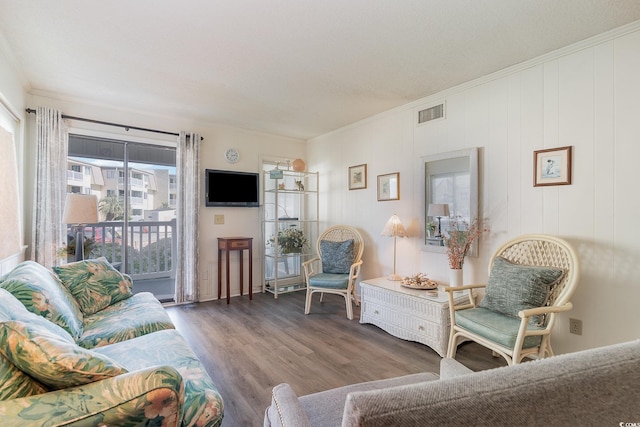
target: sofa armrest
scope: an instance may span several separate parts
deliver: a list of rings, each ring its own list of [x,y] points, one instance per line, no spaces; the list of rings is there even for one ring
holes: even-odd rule
[[[132,372],[81,386],[0,402],[0,413],[3,426],[44,426],[99,425],[147,425],[157,423],[167,426],[178,426],[182,419],[184,389],[182,377],[174,368],[166,366],[157,366]]]
[[[265,412],[264,427],[284,427],[288,426],[305,427],[312,427],[306,414],[295,393],[289,384],[283,383],[273,388],[272,393],[272,402]]]
[[[443,379],[451,378],[473,373],[473,371],[452,358],[443,358],[440,363],[440,378]]]

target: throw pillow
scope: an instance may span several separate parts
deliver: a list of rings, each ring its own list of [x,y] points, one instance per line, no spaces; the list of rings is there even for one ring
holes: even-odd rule
[[[532,266],[515,264],[499,256],[494,261],[490,274],[485,296],[478,306],[517,318],[520,310],[543,306],[547,300],[551,287],[563,277],[565,271],[559,268]],[[540,325],[543,320],[543,316],[533,316],[529,322],[534,325]]]
[[[52,272],[45,267],[32,261],[25,261],[13,269],[0,285],[14,296],[31,312],[41,316],[66,330],[74,339],[78,339],[82,333],[82,325],[83,315],[75,299]]]
[[[109,358],[93,351],[81,348],[74,343],[63,339],[44,328],[18,321],[5,321],[0,324],[0,353],[19,369],[43,384],[54,389],[61,389],[89,383],[122,374],[128,372]]]
[[[109,306],[132,296],[132,283],[130,277],[121,273],[110,264],[105,257],[75,262],[53,268],[61,281],[69,290],[78,303],[84,315],[91,315]]]
[[[354,242],[353,238],[349,240],[338,242],[323,240],[320,243],[322,255],[322,269],[324,273],[345,274],[349,274],[351,266],[354,262],[355,258]]]
[[[42,385],[23,372],[18,369],[9,361],[0,354],[0,401],[30,396],[47,392],[48,390]]]

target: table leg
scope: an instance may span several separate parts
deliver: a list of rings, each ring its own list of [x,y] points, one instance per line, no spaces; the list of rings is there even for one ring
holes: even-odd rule
[[[248,250],[249,256],[249,295],[251,301],[252,299],[252,246],[250,245]]]
[[[240,275],[239,280],[240,278],[240,296],[244,295],[243,294],[244,271],[243,261],[244,257],[244,251],[242,250],[238,250],[239,254],[240,260],[239,258]]]
[[[229,258],[229,250],[227,250],[226,253],[226,284],[227,300],[227,304],[231,303],[230,302],[230,274],[229,269],[230,265]]]
[[[222,252],[219,248],[218,251],[218,301],[221,297],[221,293],[222,283],[221,277],[222,265],[222,258],[221,256]]]

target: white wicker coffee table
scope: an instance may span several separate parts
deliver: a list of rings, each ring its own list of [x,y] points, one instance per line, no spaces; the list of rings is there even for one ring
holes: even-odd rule
[[[448,298],[447,294],[439,287],[437,296],[428,296],[426,290],[412,289],[402,286],[400,281],[391,281],[385,277],[365,280],[360,283],[361,289],[361,308],[360,323],[376,325],[390,334],[399,338],[424,344],[436,351],[442,357],[446,356],[450,329],[450,322]],[[466,302],[468,297],[462,292],[456,292],[453,299],[456,304]]]

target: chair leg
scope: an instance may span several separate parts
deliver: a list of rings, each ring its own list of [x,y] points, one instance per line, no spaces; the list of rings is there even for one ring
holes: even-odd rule
[[[310,288],[307,288],[306,294],[305,305],[305,314],[309,314],[310,312],[311,303],[312,297],[312,292]]]
[[[346,307],[347,317],[349,320],[353,320],[353,311],[352,307],[351,298],[350,294],[344,294],[345,301],[346,303]]]
[[[447,358],[455,358],[455,357],[457,350],[456,339],[455,332],[451,329],[449,340],[447,352]]]
[[[320,301],[322,304],[324,296],[324,292],[321,292],[320,295]]]

